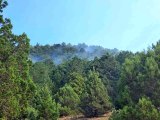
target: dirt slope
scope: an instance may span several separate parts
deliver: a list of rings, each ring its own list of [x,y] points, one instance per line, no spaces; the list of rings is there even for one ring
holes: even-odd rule
[[[107,113],[100,117],[90,118],[85,118],[81,116],[73,117],[63,117],[58,120],[108,120],[111,114],[111,112],[110,112],[108,113]]]

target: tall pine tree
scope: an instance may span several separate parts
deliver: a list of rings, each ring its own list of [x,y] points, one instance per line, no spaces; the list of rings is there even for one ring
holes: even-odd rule
[[[109,97],[107,93],[104,85],[98,75],[99,74],[93,71],[90,71],[86,81],[85,84],[86,85],[82,96],[82,100],[80,101],[83,101],[81,105],[81,107],[85,116],[91,117],[98,116],[103,114],[109,110],[110,110],[111,106],[111,104],[109,100]]]

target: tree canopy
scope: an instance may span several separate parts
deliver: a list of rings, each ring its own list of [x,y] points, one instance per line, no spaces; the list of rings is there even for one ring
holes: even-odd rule
[[[4,18],[3,13],[3,9],[9,4],[4,0],[0,0],[0,119],[5,120],[56,120],[62,116],[66,116],[83,115],[87,117],[98,117],[108,112],[112,112],[110,120],[160,120],[160,40],[156,44],[144,51],[134,53],[127,51],[119,51],[116,49],[111,50],[98,46],[89,46],[85,44],[72,45],[66,43],[50,45],[39,45],[31,46],[30,41],[26,34],[15,35],[12,31],[13,26],[12,25],[10,19]]]

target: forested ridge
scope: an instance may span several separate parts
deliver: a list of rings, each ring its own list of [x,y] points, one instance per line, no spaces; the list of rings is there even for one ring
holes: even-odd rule
[[[106,54],[107,53],[114,54],[112,55],[118,54],[119,50],[115,48],[113,49],[107,49],[100,46],[97,46],[93,45],[89,46],[84,43],[83,43],[76,45],[67,44],[63,42],[64,43],[59,44],[47,45],[41,45],[37,43],[35,46],[30,46],[30,56],[29,54],[30,60],[31,58],[33,62],[37,62],[42,61],[46,59],[51,59],[53,60],[55,64],[60,64],[65,61],[70,60],[75,56],[79,58],[88,60],[92,60],[96,57],[98,57],[98,58]]]
[[[160,45],[160,41],[159,41],[146,50],[134,53],[127,51],[121,51],[105,49],[99,46],[88,46],[84,44],[74,45],[62,43],[62,44],[47,45],[43,46],[38,44],[35,46],[31,46],[29,42],[30,41],[26,34],[16,35],[12,32],[12,25],[10,19],[4,18],[3,15],[3,9],[8,5],[6,1],[0,0],[0,120],[56,120],[63,116],[73,116],[82,115],[86,117],[95,117],[100,116],[108,112],[113,112],[109,120],[160,120]],[[57,62],[56,59],[62,59]],[[88,51],[92,50],[92,52]]]

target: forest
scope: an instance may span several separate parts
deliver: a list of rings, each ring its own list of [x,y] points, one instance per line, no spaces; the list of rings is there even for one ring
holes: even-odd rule
[[[118,53],[118,49],[114,48],[115,49],[107,49],[100,46],[94,46],[96,45],[89,46],[84,43],[76,45],[67,44],[63,42],[64,43],[59,44],[49,45],[41,45],[37,43],[35,46],[30,46],[30,53],[29,58],[34,62],[44,61],[46,59],[51,59],[53,60],[55,64],[61,64],[61,63],[71,59],[76,56],[77,57],[83,59],[89,60],[93,60],[95,57],[99,57],[98,58],[107,53],[113,54],[114,55]]]
[[[129,51],[122,51],[115,49],[108,49],[98,46],[88,46],[85,44],[73,45],[64,43],[51,45],[39,45],[31,46],[30,41],[26,34],[16,35],[11,31],[13,27],[10,19],[4,18],[3,13],[3,9],[8,5],[6,1],[0,0],[0,120],[57,120],[64,116],[73,116],[82,115],[89,118],[100,116],[108,112],[112,112],[109,120],[160,120],[160,40],[155,44],[153,44],[146,50],[134,53]]]

